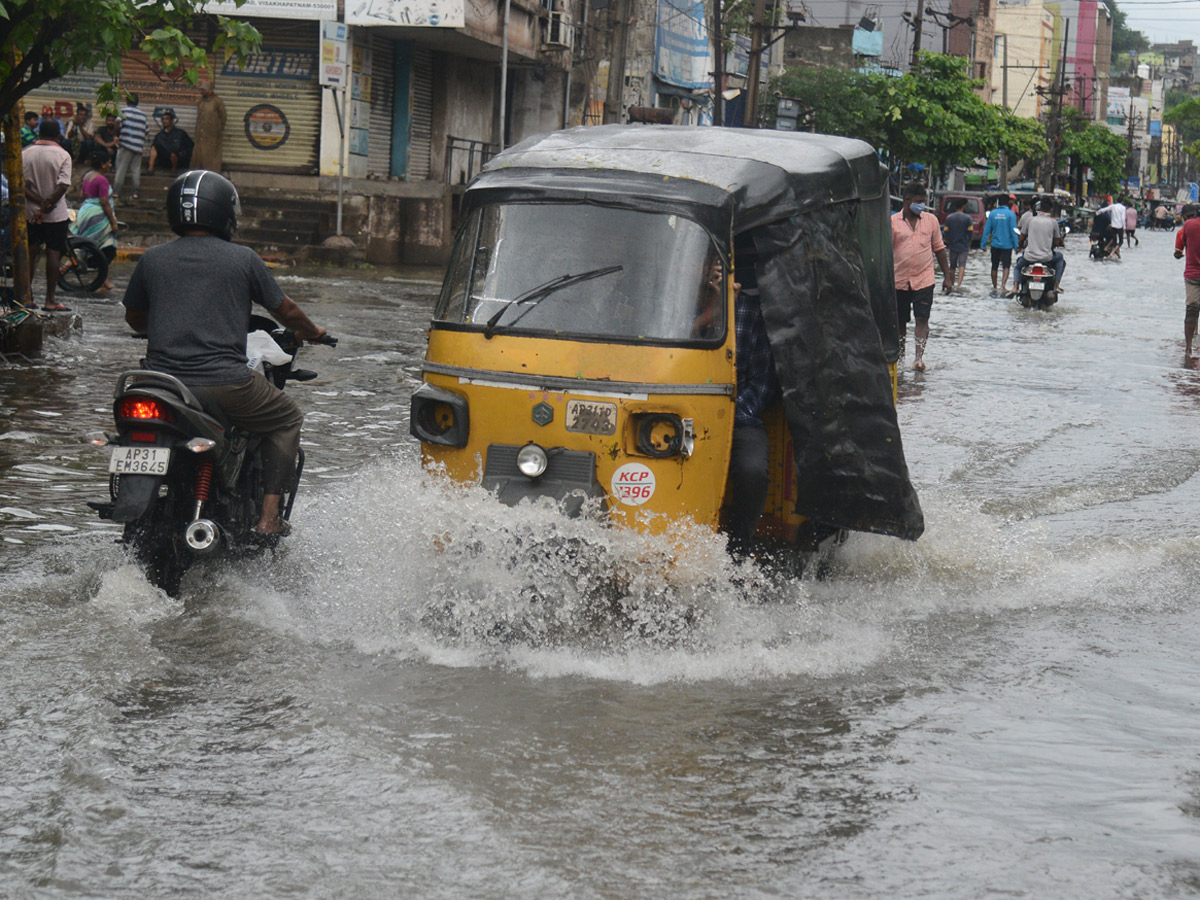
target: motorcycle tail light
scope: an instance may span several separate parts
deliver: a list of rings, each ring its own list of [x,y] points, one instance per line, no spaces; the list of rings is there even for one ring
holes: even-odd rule
[[[155,432],[135,431],[130,433],[130,439],[136,442],[147,443],[157,443],[158,434]]]
[[[143,397],[124,397],[118,403],[116,411],[118,418],[125,419],[158,420],[168,422],[173,422],[174,418],[169,408],[155,399]]]

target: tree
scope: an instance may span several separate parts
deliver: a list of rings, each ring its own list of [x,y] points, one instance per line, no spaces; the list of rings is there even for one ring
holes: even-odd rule
[[[1113,73],[1118,74],[1127,71],[1131,52],[1143,51],[1148,49],[1150,45],[1149,40],[1144,33],[1130,28],[1126,23],[1127,14],[1118,8],[1116,0],[1105,0],[1112,14],[1112,36],[1110,64]]]
[[[978,157],[996,158],[1004,148],[1013,160],[1025,157],[1038,149],[1036,127],[984,101],[976,92],[984,83],[967,75],[969,61],[964,58],[922,52],[916,65],[911,72],[900,77],[883,79],[880,98],[886,146],[902,159],[922,161],[932,166],[969,165]]]
[[[875,76],[859,71],[830,68],[794,67],[785,70],[782,75],[772,80],[770,90],[798,100],[803,106],[814,110],[814,127],[817,132],[861,139],[874,146],[880,146],[883,142],[882,116]],[[773,121],[774,111],[769,111],[768,120]]]
[[[101,103],[116,100],[115,82],[121,73],[121,55],[135,48],[143,50],[166,77],[180,77],[192,84],[197,83],[197,69],[206,62],[206,54],[182,30],[201,15],[204,0],[159,0],[147,3],[136,0],[0,0],[0,111],[7,113],[29,92],[64,74],[105,64],[112,82],[101,87]],[[262,38],[250,24],[215,16],[216,34],[212,49],[229,52],[242,61],[257,48]]]
[[[947,165],[970,165],[978,157],[995,158],[1004,150],[1012,163],[1022,159],[1040,159],[1046,152],[1041,126],[1035,120],[1023,119],[985,101],[975,92],[983,83],[968,76],[966,59],[923,52],[916,70],[899,78],[877,73],[833,69],[791,68],[772,82],[771,88],[815,110],[815,131],[857,138],[889,151],[904,161],[919,161],[936,168]]]
[[[1104,126],[1090,122],[1080,111],[1074,108],[1065,108],[1064,113],[1065,125],[1061,136],[1060,153],[1071,157],[1077,165],[1089,167],[1093,173],[1091,182],[1094,192],[1109,193],[1118,190],[1123,176],[1128,150],[1127,141]]]
[[[1191,98],[1173,107],[1163,114],[1162,119],[1164,123],[1174,125],[1183,151],[1195,159],[1200,159],[1200,98]]]

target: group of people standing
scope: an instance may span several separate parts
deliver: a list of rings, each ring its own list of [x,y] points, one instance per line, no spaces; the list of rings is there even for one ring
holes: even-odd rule
[[[142,161],[151,119],[140,108],[138,94],[130,93],[119,116],[107,115],[103,126],[94,130],[89,129],[90,109],[81,102],[65,128],[57,119],[27,112],[21,136],[31,258],[35,262],[44,245],[46,252],[47,295],[42,309],[61,312],[69,309],[54,298],[69,231],[94,241],[110,262],[116,257],[118,221],[113,205],[128,173],[132,174],[132,200],[139,197]],[[223,162],[222,138],[226,117],[224,102],[214,93],[212,80],[201,80],[195,140],[176,125],[175,111],[169,108],[158,111],[161,127],[150,145],[148,172],[163,168],[172,174],[196,167],[220,172]],[[83,196],[72,229],[66,195],[76,185]],[[75,161],[88,167],[77,183],[73,181]],[[107,282],[100,290],[112,290]]]
[[[974,225],[973,219],[963,211],[965,200],[957,202],[945,223],[945,235],[936,215],[926,210],[927,190],[923,184],[914,181],[903,190],[901,210],[890,217],[899,333],[902,354],[909,320],[914,320],[915,355],[913,367],[917,372],[926,370],[924,357],[929,335],[929,322],[936,283],[935,259],[943,274],[943,292],[948,293],[961,285],[970,249]],[[1015,263],[1019,274],[1026,263],[1038,262],[1052,264],[1056,274],[1055,290],[1059,290],[1066,263],[1058,248],[1063,242],[1062,231],[1053,216],[1053,203],[1047,199],[1031,206],[1019,221],[1009,205],[993,198],[989,202],[989,211],[980,246],[991,248],[993,288],[1007,294],[1013,251],[1024,248],[1024,252]],[[997,273],[1002,267],[1004,276],[997,286]],[[1014,278],[1014,290],[1018,289],[1018,280]]]

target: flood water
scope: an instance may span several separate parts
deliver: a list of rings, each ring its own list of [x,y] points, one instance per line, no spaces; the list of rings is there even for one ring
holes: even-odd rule
[[[562,518],[546,508],[504,509],[476,490],[449,489],[421,473],[407,427],[408,395],[417,381],[435,285],[372,273],[281,271],[284,288],[342,343],[304,352],[321,379],[293,389],[305,411],[308,463],[292,536],[275,559],[192,571],[177,602],[152,589],[84,504],[106,494],[105,458],[79,435],[108,426],[114,377],[139,357],[113,300],[68,298],[84,316],[83,334],[48,341],[43,358],[0,368],[0,897],[622,898],[1169,898],[1200,894],[1200,619],[1200,372],[1182,365],[1183,265],[1172,258],[1173,234],[1145,234],[1120,264],[1088,261],[1085,238],[1069,237],[1066,294],[1048,314],[990,297],[984,256],[973,253],[964,294],[935,300],[926,374],[903,374],[899,412],[908,460],[928,524],[918,543],[853,535],[826,578],[782,582],[735,571],[714,536],[688,531],[659,540]],[[635,602],[624,617],[595,601],[596,587],[617,573]]]

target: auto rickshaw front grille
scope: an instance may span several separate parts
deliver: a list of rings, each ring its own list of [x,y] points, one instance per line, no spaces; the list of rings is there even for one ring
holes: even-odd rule
[[[539,477],[543,480],[569,482],[580,484],[589,484],[594,481],[596,460],[594,454],[590,452],[551,449],[547,451],[548,461],[546,471]],[[517,464],[517,456],[521,446],[489,444],[485,467],[484,478],[493,477],[510,477],[520,474]]]
[[[521,446],[492,444],[488,447],[482,483],[483,487],[496,493],[503,504],[514,505],[524,499],[551,497],[559,501],[567,501],[564,510],[568,515],[577,515],[585,497],[604,497],[604,491],[596,480],[596,458],[594,453],[551,448],[547,450],[548,465],[541,476],[531,479],[522,474],[517,467],[517,455]]]

